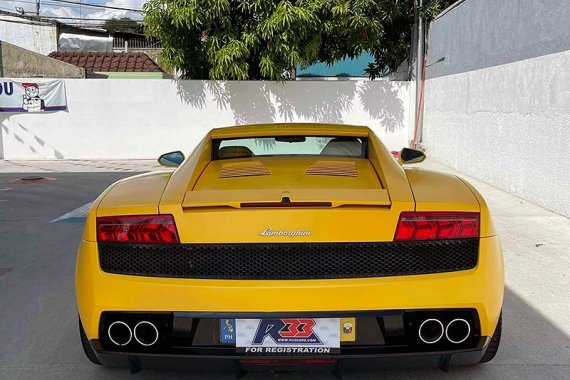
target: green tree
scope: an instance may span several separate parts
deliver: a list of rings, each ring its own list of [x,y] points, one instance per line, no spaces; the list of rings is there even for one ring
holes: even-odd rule
[[[160,38],[163,45],[162,60],[180,71],[183,78],[204,79],[264,79],[281,80],[288,79],[296,66],[305,67],[320,61],[330,64],[344,58],[353,58],[368,50],[376,60],[367,70],[370,77],[377,77],[387,69],[394,71],[409,54],[412,27],[414,22],[414,0],[176,0],[150,0],[145,5],[145,29],[148,34]],[[454,0],[425,0],[421,13],[431,18]]]
[[[141,34],[144,32],[142,22],[134,20],[128,17],[123,17],[121,18],[112,18],[105,21],[103,25],[103,28],[109,31],[117,32],[132,33]]]

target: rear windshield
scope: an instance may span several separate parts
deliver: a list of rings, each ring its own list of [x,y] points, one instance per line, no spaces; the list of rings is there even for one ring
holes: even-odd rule
[[[213,140],[213,159],[217,160],[221,159],[242,158],[257,156],[331,156],[361,158],[366,158],[366,151],[367,139],[362,137],[334,136],[277,136],[273,137],[249,138],[223,139]]]

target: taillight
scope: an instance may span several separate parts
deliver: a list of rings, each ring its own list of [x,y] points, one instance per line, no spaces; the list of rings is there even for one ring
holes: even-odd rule
[[[479,236],[479,213],[467,212],[402,212],[400,217],[394,240],[421,240],[442,239],[473,238]]]
[[[124,216],[102,217],[97,218],[97,238],[99,242],[126,243],[138,243],[142,244],[151,243],[178,243],[179,239],[173,216],[171,215],[144,215],[140,216]]]

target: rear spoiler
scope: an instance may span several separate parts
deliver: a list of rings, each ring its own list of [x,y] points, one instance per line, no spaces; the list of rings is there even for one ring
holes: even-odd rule
[[[256,207],[325,207],[358,206],[388,207],[392,204],[387,189],[296,189],[284,192],[280,190],[266,189],[255,189],[253,190],[211,190],[187,191],[182,202],[182,207],[188,209],[210,207],[229,207],[233,208]]]

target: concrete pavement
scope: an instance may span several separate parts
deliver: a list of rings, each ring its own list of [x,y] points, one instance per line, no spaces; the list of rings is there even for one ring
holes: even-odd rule
[[[108,369],[91,365],[84,356],[79,343],[73,281],[75,252],[82,230],[82,223],[48,223],[53,220],[93,200],[108,184],[133,172],[156,168],[154,161],[79,161],[51,162],[47,161],[17,162],[0,161],[0,379],[60,378],[103,379],[130,378],[127,370]],[[497,357],[487,365],[453,368],[449,375],[434,369],[391,370],[367,373],[345,374],[345,379],[373,379],[377,378],[404,379],[421,377],[429,379],[450,378],[489,379],[557,379],[570,378],[570,257],[567,252],[570,245],[570,220],[473,179],[467,178],[483,195],[489,203],[504,248],[507,284],[505,298],[503,340]],[[143,371],[135,376],[141,379],[167,378],[232,379],[233,373],[181,373],[158,371]],[[297,379],[333,379],[331,373],[248,374],[246,379],[263,379],[269,377]],[[15,179],[38,173],[56,180],[43,182],[10,183]],[[448,172],[452,170],[429,160],[423,166]]]
[[[27,173],[74,172],[82,173],[91,172],[142,172],[154,170],[160,167],[156,160],[55,160],[20,160],[16,161],[8,160],[0,160],[0,173]]]

